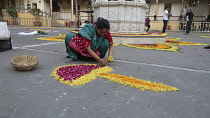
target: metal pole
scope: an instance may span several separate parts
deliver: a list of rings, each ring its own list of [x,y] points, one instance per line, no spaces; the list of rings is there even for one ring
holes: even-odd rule
[[[76,12],[77,22],[77,27],[80,28],[78,27],[80,24],[79,23],[80,21],[78,13],[78,5],[77,0],[75,0]]]
[[[52,19],[52,11],[53,13],[52,8],[52,0],[50,0],[50,16]]]
[[[156,8],[156,13],[155,11],[156,14],[154,15],[157,15],[158,6],[159,2],[159,0],[156,0],[157,7]]]
[[[75,0],[76,11],[76,15],[78,18],[78,5],[77,0]]]
[[[157,14],[159,6],[159,0],[156,0],[156,5],[157,3],[155,14],[157,17]],[[164,7],[164,9],[165,9],[165,8]],[[156,19],[157,19],[157,18],[156,17]],[[154,18],[154,20],[155,20],[155,19]]]
[[[71,16],[73,19],[73,0],[71,0]]]

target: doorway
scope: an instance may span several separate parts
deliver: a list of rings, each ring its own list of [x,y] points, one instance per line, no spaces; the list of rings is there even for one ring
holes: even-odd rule
[[[37,9],[37,3],[32,3],[32,9]]]
[[[171,13],[172,4],[170,2],[169,4],[165,4],[164,7],[164,11],[166,7],[170,7],[169,8],[168,12]]]

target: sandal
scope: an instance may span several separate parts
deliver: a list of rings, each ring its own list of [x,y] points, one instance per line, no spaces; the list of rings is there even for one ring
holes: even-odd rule
[[[72,62],[74,60],[70,58],[68,58],[64,61],[67,63]]]
[[[209,45],[205,47],[203,48],[205,49],[210,49],[210,45]]]

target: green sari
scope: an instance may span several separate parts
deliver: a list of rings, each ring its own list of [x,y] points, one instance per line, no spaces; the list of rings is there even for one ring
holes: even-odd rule
[[[97,35],[94,25],[90,24],[88,24],[84,26],[77,34],[71,33],[67,34],[65,38],[65,41],[66,51],[69,57],[74,60],[78,59],[79,55],[80,56],[82,55],[80,54],[70,47],[68,45],[71,40],[74,36],[74,35],[78,35],[83,37],[91,41],[91,46],[90,46],[92,50],[94,50],[98,49],[100,53],[100,57],[103,58],[104,58],[109,47],[109,43],[107,39],[104,38],[104,36],[97,36]]]

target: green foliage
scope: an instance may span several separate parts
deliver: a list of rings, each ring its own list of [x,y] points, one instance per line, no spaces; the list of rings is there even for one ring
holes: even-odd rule
[[[39,10],[41,9],[31,9],[31,14],[35,16],[38,16],[41,11]]]
[[[38,35],[46,35],[48,34],[43,31],[37,31]]]
[[[6,10],[13,18],[16,17],[17,17],[17,11],[15,7],[11,5],[9,6],[8,6]]]

